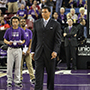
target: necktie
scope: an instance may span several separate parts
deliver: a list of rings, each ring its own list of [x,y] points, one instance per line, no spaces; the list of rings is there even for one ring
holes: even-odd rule
[[[46,19],[44,22],[44,27],[46,27],[47,23]]]
[[[69,34],[71,31],[71,27],[69,27]],[[70,41],[70,38],[69,39]]]

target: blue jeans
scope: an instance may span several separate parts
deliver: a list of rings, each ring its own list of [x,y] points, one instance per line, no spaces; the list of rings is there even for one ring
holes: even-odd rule
[[[49,6],[50,10],[51,8],[51,13],[50,17],[52,17],[53,10],[53,6]]]
[[[56,12],[59,13],[62,3],[63,0],[57,0],[56,3]]]
[[[84,30],[84,35],[86,39],[87,37],[87,27],[85,25]]]

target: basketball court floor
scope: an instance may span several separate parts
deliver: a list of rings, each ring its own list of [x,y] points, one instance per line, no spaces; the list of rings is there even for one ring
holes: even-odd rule
[[[55,82],[54,86],[55,84],[55,89],[53,90],[90,90],[90,70],[65,70],[65,68],[66,68],[64,64],[60,64],[59,66],[60,70],[56,70],[55,73]],[[14,82],[13,85],[13,87],[11,88],[7,88],[6,78],[7,80],[6,73],[6,69],[0,69],[0,90],[34,90],[34,85],[31,85],[30,80],[29,73],[28,75],[28,70],[23,70],[23,80],[22,82],[23,86],[22,88],[18,88],[14,86]],[[47,74],[45,70],[44,75],[44,77],[43,90],[47,90],[47,82],[46,84],[47,80]]]

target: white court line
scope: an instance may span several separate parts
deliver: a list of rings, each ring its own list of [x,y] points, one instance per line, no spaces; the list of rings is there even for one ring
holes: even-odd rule
[[[83,87],[87,86],[90,86],[90,84],[53,84],[56,86],[85,86]],[[42,84],[46,86],[48,84],[46,83]]]

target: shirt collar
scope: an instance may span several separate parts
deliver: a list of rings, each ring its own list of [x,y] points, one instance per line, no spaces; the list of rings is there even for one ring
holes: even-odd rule
[[[74,25],[70,26],[67,27],[71,28],[74,27],[72,26]]]
[[[43,17],[44,22],[47,21],[47,24],[50,19],[50,16],[46,21]]]

